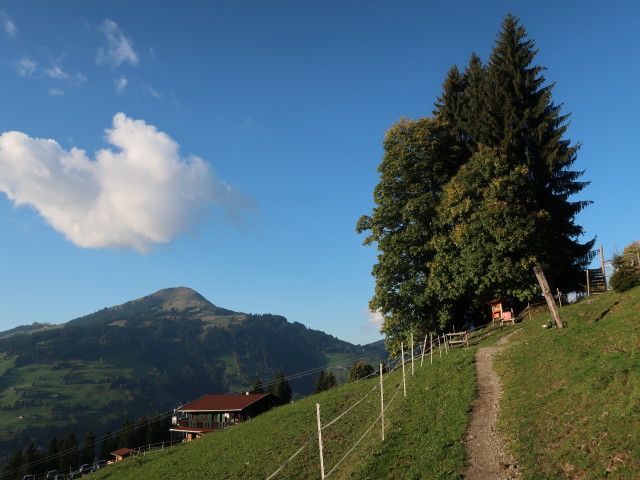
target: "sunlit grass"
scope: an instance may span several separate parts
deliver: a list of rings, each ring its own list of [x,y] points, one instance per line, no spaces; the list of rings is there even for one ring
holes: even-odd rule
[[[464,466],[464,445],[460,442],[468,421],[469,406],[475,391],[472,356],[475,349],[459,349],[441,357],[436,356],[432,366],[427,358],[422,369],[416,362],[415,377],[411,377],[409,364],[407,364],[407,398],[403,394],[401,370],[389,374],[384,381],[386,412],[385,442],[381,441],[379,382],[377,378],[345,385],[274,410],[229,430],[213,433],[201,439],[172,449],[131,458],[107,468],[95,475],[96,480],[105,479],[131,480],[142,478],[173,479],[266,479],[308,440],[308,446],[274,478],[289,479],[320,479],[319,451],[317,437],[316,403],[320,403],[323,426],[360,400],[357,406],[333,425],[323,428],[325,472],[330,473],[329,478],[346,479],[367,479],[459,478]],[[345,455],[362,436],[362,442],[342,461]]]
[[[636,479],[640,473],[640,351],[640,288],[623,294],[612,292],[587,298],[578,303],[563,308],[560,313],[569,328],[548,330],[540,327],[551,318],[543,308],[530,320],[523,322],[523,329],[496,363],[504,384],[501,426],[512,441],[512,449],[519,459],[525,479],[565,478],[570,479]]]

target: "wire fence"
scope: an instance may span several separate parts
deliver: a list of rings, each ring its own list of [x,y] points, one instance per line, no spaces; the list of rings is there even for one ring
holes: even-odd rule
[[[402,388],[406,398],[407,367],[405,359],[407,355],[411,363],[412,376],[416,359],[420,360],[423,367],[425,354],[430,354],[430,365],[433,361],[434,352],[440,359],[443,354],[448,355],[450,349],[446,335],[439,335],[431,339],[427,348],[426,338],[422,344],[415,345],[412,340],[412,345],[407,353],[403,352],[390,363],[385,374],[380,368],[380,384],[375,384],[360,398],[347,407],[332,419],[322,424],[320,417],[321,404],[316,404],[318,412],[318,431],[306,438],[301,446],[289,457],[284,460],[265,480],[271,480],[277,477],[297,457],[307,448],[312,448],[314,441],[318,440],[318,444],[320,478],[324,480],[334,474],[343,463],[371,433],[378,424],[382,432],[380,442],[384,442],[385,420],[385,415],[398,399]],[[350,414],[369,397],[379,389],[381,404],[380,411],[372,416],[364,426],[364,432],[353,441],[346,450],[333,464],[329,469],[325,469],[323,454],[325,442],[322,433]],[[385,400],[383,392],[385,382],[389,383],[392,373],[402,368],[402,381],[399,381],[390,399]],[[361,380],[376,376],[379,372],[374,372]]]

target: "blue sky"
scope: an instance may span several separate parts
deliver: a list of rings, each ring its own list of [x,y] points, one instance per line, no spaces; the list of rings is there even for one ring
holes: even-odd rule
[[[554,98],[572,118],[567,137],[582,144],[576,165],[592,183],[576,199],[595,201],[577,218],[590,238],[596,235],[607,256],[640,238],[638,137],[640,33],[637,2],[483,2],[365,1],[126,2],[48,1],[0,2],[0,152],[6,160],[0,162],[0,330],[37,321],[58,323],[173,286],[192,287],[218,306],[251,313],[275,313],[352,342],[364,344],[381,338],[365,311],[375,285],[370,273],[376,257],[375,248],[362,246],[354,227],[359,216],[371,212],[384,132],[403,115],[415,119],[429,114],[447,70],[454,64],[464,68],[473,50],[486,61],[505,13],[517,15],[540,50],[536,62],[547,68],[546,79],[555,83]]]

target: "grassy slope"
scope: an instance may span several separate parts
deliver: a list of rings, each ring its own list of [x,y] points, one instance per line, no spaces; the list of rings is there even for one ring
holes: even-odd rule
[[[544,307],[517,326],[519,333],[512,337],[505,351],[494,360],[504,386],[501,425],[526,479],[556,479],[637,478],[640,467],[639,425],[640,421],[640,361],[637,350],[640,345],[640,287],[621,295],[613,292],[588,298],[560,311],[569,328],[548,330],[540,327],[551,318]],[[265,479],[316,431],[315,403],[320,402],[325,424],[372,390],[371,394],[341,421],[324,430],[326,472],[330,471],[376,419],[380,402],[375,380],[346,385],[275,410],[242,425],[175,448],[128,459],[93,475],[96,480],[152,478],[173,479]],[[474,366],[472,360],[476,348],[460,349],[417,368],[415,378],[408,377],[408,398],[402,397],[401,372],[394,372],[385,381],[385,397],[388,405],[386,439],[381,443],[379,425],[375,425],[344,463],[331,473],[330,478],[355,479],[414,479],[459,478],[464,465],[464,444],[460,441],[466,427],[470,403],[474,395]],[[320,478],[317,444],[315,439],[276,478]],[[492,343],[501,335],[512,331],[510,327],[481,341],[481,346]]]
[[[540,326],[551,318],[546,309],[541,309],[533,319],[522,322],[523,329],[512,341],[508,350],[496,363],[504,388],[501,427],[512,440],[512,449],[519,459],[525,479],[565,478],[570,479],[599,479],[603,478],[634,479],[640,475],[640,310],[640,287],[623,294],[612,292],[587,298],[578,303],[563,308],[560,313],[569,328],[546,330]]]
[[[65,368],[54,369],[49,365],[33,364],[15,368],[15,357],[5,357],[0,353],[0,424],[2,428],[1,438],[6,438],[29,426],[40,427],[44,424],[56,427],[65,427],[76,418],[86,414],[103,418],[109,415],[119,420],[122,416],[122,406],[131,394],[128,390],[108,389],[109,382],[117,375],[134,380],[132,369],[116,368],[112,365],[98,362],[65,361]],[[146,412],[130,412],[140,416]]]
[[[400,370],[390,374],[384,382],[386,404],[386,440],[381,443],[379,422],[375,423],[380,408],[379,383],[377,379],[348,384],[316,396],[312,396],[285,407],[281,407],[241,425],[168,450],[130,458],[93,475],[94,479],[116,479],[121,480],[145,478],[180,479],[265,479],[316,432],[315,403],[320,403],[324,425],[361,399],[366,398],[339,421],[323,430],[326,473],[332,470],[341,458],[373,424],[373,427],[347,459],[331,473],[330,478],[347,479],[376,479],[459,478],[464,462],[464,446],[460,441],[467,424],[469,405],[474,395],[473,350],[461,350],[435,359],[432,366],[427,358],[423,368],[416,364],[415,377],[410,377],[410,365],[407,365],[408,397],[403,396]],[[317,439],[313,439],[302,452],[278,474],[277,478],[315,479],[320,477]]]

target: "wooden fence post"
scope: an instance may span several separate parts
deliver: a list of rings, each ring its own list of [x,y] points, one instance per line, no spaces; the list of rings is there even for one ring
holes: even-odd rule
[[[540,266],[534,267],[534,272],[542,289],[548,306],[554,318],[557,328],[563,328],[564,326],[562,320],[556,306],[548,284],[545,276]]]
[[[413,333],[411,333],[411,375],[414,376],[415,376],[414,371],[414,342]]]
[[[422,352],[421,367],[423,366],[424,356],[426,349],[427,334],[425,334],[424,344],[423,345]]]
[[[406,397],[406,385],[405,366],[404,357],[403,342],[401,342],[401,347],[402,363],[403,383],[404,397]]]
[[[432,333],[430,333],[430,362],[432,365],[433,361],[433,342]]]
[[[379,364],[380,376],[380,384],[381,406],[381,432],[382,440],[383,442],[385,438],[384,427],[384,406],[383,383],[383,370],[382,363]]]
[[[320,464],[321,468],[321,480],[325,478],[324,464],[323,455],[323,448],[321,428],[320,409],[320,404],[318,403],[316,404],[317,414],[318,433],[319,445]]]
[[[586,280],[587,292],[587,296],[591,295],[590,294],[590,282],[589,275],[589,271],[587,268],[586,273]]]

